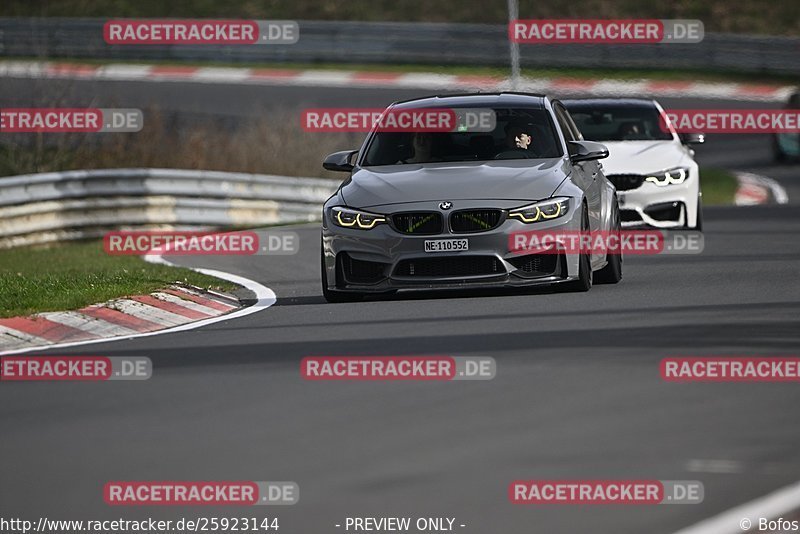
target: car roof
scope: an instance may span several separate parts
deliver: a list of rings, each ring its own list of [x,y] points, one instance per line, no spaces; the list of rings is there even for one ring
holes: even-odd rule
[[[396,102],[392,106],[402,109],[413,109],[431,107],[479,107],[483,106],[490,107],[496,106],[507,107],[516,105],[541,109],[545,108],[545,101],[549,98],[545,95],[528,93],[506,92],[498,93],[473,93],[438,95]]]
[[[571,107],[580,107],[584,108],[595,107],[616,107],[645,108],[651,108],[656,105],[656,101],[652,99],[640,98],[587,98],[585,99],[564,99],[560,101],[569,109]]]

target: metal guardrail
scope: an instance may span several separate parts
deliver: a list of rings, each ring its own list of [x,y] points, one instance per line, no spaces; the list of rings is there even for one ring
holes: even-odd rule
[[[319,220],[321,213],[321,205],[337,190],[338,182],[324,179],[222,172],[140,168],[135,169],[85,170],[25,175],[0,178],[0,248],[64,240],[97,237],[112,229],[145,227],[166,229],[170,228],[191,229],[254,226]]]
[[[300,41],[291,45],[213,46],[110,46],[103,41],[103,19],[41,18],[0,18],[0,55],[8,57],[87,58],[118,60],[205,60],[229,62],[257,61],[262,62],[396,63],[504,66],[510,61],[506,25],[435,23],[300,21]],[[566,45],[520,45],[521,65],[527,67],[651,68],[719,70],[759,73],[800,74],[800,38],[708,33],[699,44],[631,45],[576,44]]]

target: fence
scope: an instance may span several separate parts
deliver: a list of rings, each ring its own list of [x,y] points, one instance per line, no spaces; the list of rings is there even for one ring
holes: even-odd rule
[[[506,25],[435,23],[401,23],[300,21],[300,40],[291,45],[213,46],[109,46],[103,40],[103,19],[44,18],[0,18],[0,56],[103,59],[116,60],[205,60],[219,62],[300,62],[357,63],[506,66],[510,60]],[[697,44],[633,45],[521,45],[521,62],[524,67],[648,68],[713,70],[781,74],[800,74],[800,38],[707,33],[704,40]]]

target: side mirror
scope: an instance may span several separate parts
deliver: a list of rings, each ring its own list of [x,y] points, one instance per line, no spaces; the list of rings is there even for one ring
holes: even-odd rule
[[[323,168],[330,171],[351,172],[355,166],[350,162],[354,154],[358,154],[358,150],[347,150],[333,153],[326,157],[323,162]]]
[[[609,156],[608,148],[603,144],[591,141],[568,141],[571,162],[575,163],[585,161],[596,160],[605,158]]]
[[[698,144],[703,144],[705,141],[705,135],[702,133],[683,133],[678,135],[682,143],[687,145]]]

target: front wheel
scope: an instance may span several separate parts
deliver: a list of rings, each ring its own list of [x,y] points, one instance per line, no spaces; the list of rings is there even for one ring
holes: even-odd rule
[[[579,279],[565,284],[566,288],[570,291],[579,292],[587,292],[592,286],[591,249],[580,254],[579,261]],[[588,212],[588,208],[586,204],[583,205],[581,224],[581,230],[583,234],[589,233],[590,229]]]
[[[596,273],[595,277],[595,281],[600,284],[615,284],[622,280],[622,251],[620,246],[620,250],[615,254],[607,252],[607,265]],[[621,221],[618,207],[615,205],[611,232],[617,236],[617,243],[620,242],[619,238],[621,230]]]

